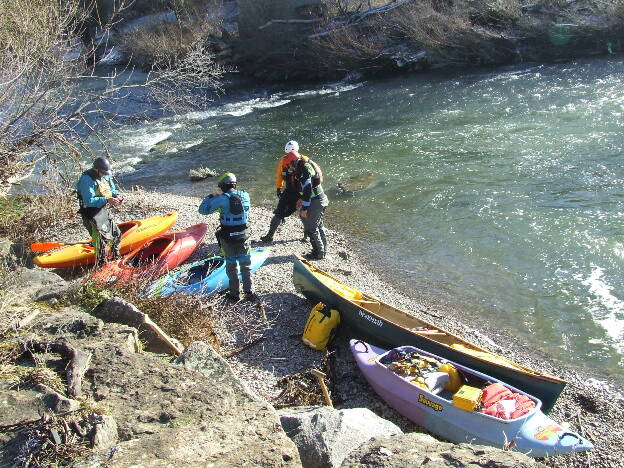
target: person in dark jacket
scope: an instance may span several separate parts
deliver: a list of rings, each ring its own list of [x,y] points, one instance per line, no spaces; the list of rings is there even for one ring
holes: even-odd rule
[[[244,300],[256,300],[257,296],[253,292],[251,272],[250,239],[249,224],[250,198],[245,190],[236,190],[237,182],[235,174],[228,172],[220,177],[217,182],[223,194],[212,194],[203,199],[199,207],[199,213],[205,215],[216,212],[220,212],[220,227],[215,233],[226,262],[226,271],[229,281],[229,290],[226,295],[229,299],[238,301],[240,297],[239,264],[243,285]]]
[[[84,225],[92,239],[92,243],[96,253],[96,263],[101,264],[112,258],[119,257],[119,246],[121,238],[121,233],[109,209],[110,206],[119,206],[123,201],[110,174],[111,165],[107,158],[99,157],[93,161],[92,168],[83,173],[77,183],[76,189],[80,207],[79,211]]]
[[[274,215],[271,220],[268,232],[259,239],[264,242],[272,242],[275,233],[280,225],[284,222],[285,218],[296,212],[296,205],[299,195],[291,173],[288,173],[288,169],[292,162],[300,158],[299,149],[299,145],[297,141],[291,140],[286,143],[285,148],[285,154],[280,159],[277,166],[276,175],[276,182],[275,186],[278,203],[274,211]]]
[[[302,220],[305,234],[309,237],[312,249],[312,251],[304,256],[311,260],[320,260],[324,258],[327,253],[327,241],[323,219],[325,210],[329,203],[329,200],[325,193],[321,184],[322,178],[319,167],[305,156],[303,156],[292,163],[289,170],[294,176],[299,194],[300,199],[298,203],[299,214]]]

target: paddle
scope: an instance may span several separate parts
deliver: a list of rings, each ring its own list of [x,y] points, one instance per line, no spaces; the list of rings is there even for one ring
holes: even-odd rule
[[[41,252],[53,249],[58,247],[65,246],[83,244],[89,244],[89,241],[82,241],[80,242],[69,243],[53,242],[48,242],[34,243],[30,245],[31,250],[37,252]]]

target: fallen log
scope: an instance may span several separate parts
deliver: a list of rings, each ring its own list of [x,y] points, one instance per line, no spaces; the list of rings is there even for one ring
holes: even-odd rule
[[[66,368],[66,373],[68,393],[71,397],[76,398],[81,396],[81,390],[82,378],[87,370],[93,354],[82,351],[71,346],[64,340],[60,340],[54,343],[50,343],[31,339],[22,344],[23,351],[31,354],[38,353],[53,353],[58,354],[69,361]]]

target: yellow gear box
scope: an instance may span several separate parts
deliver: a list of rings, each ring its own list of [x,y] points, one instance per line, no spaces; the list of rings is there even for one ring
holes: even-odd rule
[[[467,411],[472,411],[476,408],[480,401],[482,396],[482,391],[480,389],[466,385],[462,385],[459,389],[453,396],[453,403],[454,407]]]

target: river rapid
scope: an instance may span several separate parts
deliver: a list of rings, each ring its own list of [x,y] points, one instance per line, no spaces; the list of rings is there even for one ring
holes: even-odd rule
[[[525,66],[452,75],[426,74],[375,81],[354,81],[280,92],[251,91],[205,110],[126,126],[116,131],[111,149],[121,184],[201,196],[217,190],[213,183],[190,183],[188,169],[203,166],[236,173],[241,187],[249,190],[254,203],[273,204],[275,167],[287,139],[298,139],[303,153],[312,157],[322,166],[331,202],[326,223],[355,237],[368,259],[410,295],[448,303],[465,311],[467,321],[478,318],[492,324],[492,329],[504,329],[555,359],[603,371],[624,381],[624,183],[624,60],[611,58],[560,64]]]

